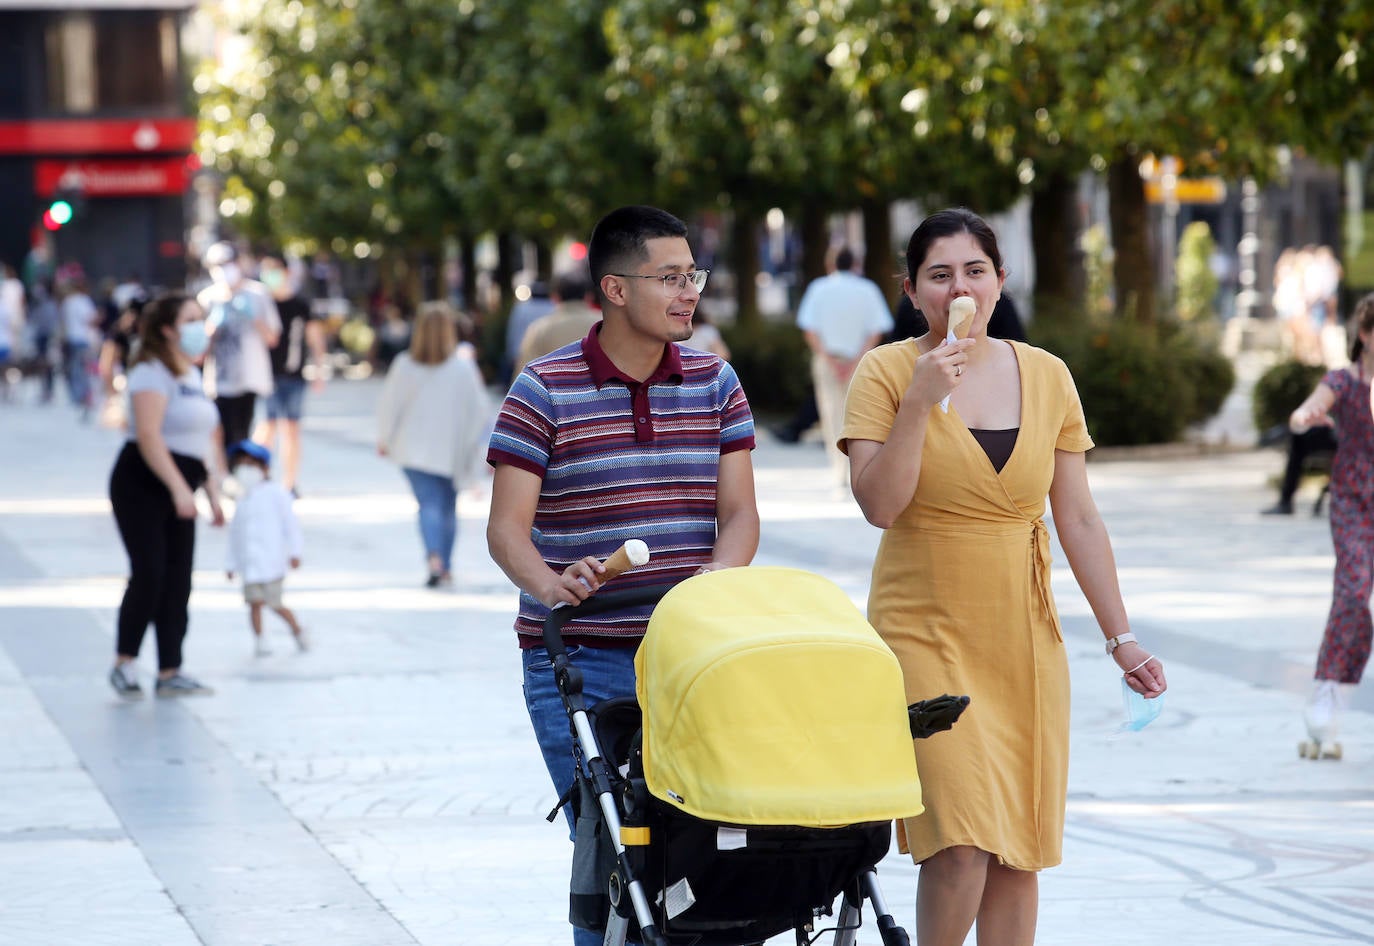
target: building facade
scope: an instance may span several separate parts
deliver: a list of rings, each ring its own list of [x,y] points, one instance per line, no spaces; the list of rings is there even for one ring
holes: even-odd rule
[[[193,153],[196,125],[185,74],[181,40],[182,28],[191,3],[186,0],[12,0],[0,3],[0,259],[21,268],[35,246],[46,245],[49,258],[58,265],[77,263],[91,282],[135,275],[149,285],[180,286],[186,278],[186,192],[197,165]],[[72,208],[69,221],[44,219],[57,198]]]

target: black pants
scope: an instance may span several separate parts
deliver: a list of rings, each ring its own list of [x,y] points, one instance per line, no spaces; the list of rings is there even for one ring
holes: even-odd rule
[[[155,626],[160,670],[180,668],[182,660],[182,643],[187,630],[195,538],[195,520],[178,518],[168,489],[147,466],[135,443],[127,443],[117,458],[110,480],[110,496],[116,522],[130,562],[130,577],[118,613],[117,654],[137,658],[149,622]],[[173,459],[193,490],[205,481],[206,471],[201,461],[173,453]]]
[[[1309,456],[1323,452],[1333,452],[1338,445],[1331,427],[1317,426],[1301,434],[1295,434],[1291,437],[1285,469],[1280,489],[1280,501],[1285,504],[1291,504],[1300,482],[1305,462]]]
[[[218,397],[214,400],[220,416],[224,444],[226,451],[233,445],[250,437],[255,408],[256,395],[251,392],[239,395]]]

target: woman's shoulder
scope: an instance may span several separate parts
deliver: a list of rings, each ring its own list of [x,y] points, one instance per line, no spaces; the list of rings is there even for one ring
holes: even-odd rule
[[[1015,353],[1022,370],[1028,374],[1062,378],[1071,380],[1071,371],[1061,357],[1045,349],[1037,347],[1025,342],[1006,340],[1006,344],[1010,345]]]
[[[172,387],[175,383],[176,379],[172,373],[160,359],[154,358],[147,358],[136,363],[129,369],[126,381],[126,385],[130,390],[151,387]]]
[[[910,371],[921,354],[916,338],[908,338],[902,340],[879,345],[867,352],[860,361],[871,372],[880,375],[895,371]]]

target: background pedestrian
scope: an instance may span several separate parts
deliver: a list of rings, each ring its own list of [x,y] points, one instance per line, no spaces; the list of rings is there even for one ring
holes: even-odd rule
[[[1304,715],[1311,739],[1320,744],[1332,738],[1344,700],[1341,685],[1358,685],[1369,660],[1374,630],[1369,601],[1374,588],[1374,419],[1370,380],[1374,377],[1374,293],[1359,300],[1354,317],[1355,337],[1349,367],[1329,371],[1290,417],[1290,427],[1296,435],[1324,427],[1333,428],[1337,446],[1332,461],[1330,483],[1330,525],[1336,557],[1331,608],[1316,663],[1314,688]]]
[[[211,689],[182,671],[183,643],[188,627],[197,512],[194,493],[205,488],[214,526],[224,524],[217,485],[205,466],[219,414],[203,392],[201,374],[195,363],[207,348],[203,311],[197,302],[178,292],[159,296],[146,307],[140,329],[138,353],[129,374],[127,388],[131,404],[129,438],[119,454],[110,477],[109,493],[116,523],[130,562],[130,577],[119,609],[116,657],[109,679],[117,694],[129,700],[143,697],[135,664],[149,622],[155,626],[159,668],[155,691],[158,696],[209,694]]]
[[[812,354],[811,369],[818,412],[824,438],[825,448],[839,483],[846,484],[848,479],[844,456],[837,448],[844,417],[844,398],[851,376],[861,357],[875,346],[894,324],[885,296],[876,284],[853,271],[855,260],[853,252],[842,246],[833,252],[829,274],[812,282],[806,289],[797,312],[797,324],[803,331]]]
[[[230,243],[213,244],[206,252],[204,262],[214,283],[200,293],[199,301],[206,313],[206,328],[211,339],[209,381],[220,416],[222,434],[219,444],[220,469],[227,465],[224,446],[250,437],[257,398],[272,392],[272,369],[269,351],[277,342],[281,329],[279,314],[270,293],[262,284],[249,278],[239,264],[237,251]]]
[[[242,575],[244,599],[249,608],[255,656],[267,656],[272,652],[263,635],[263,608],[270,608],[289,626],[298,650],[307,650],[310,642],[295,615],[283,602],[283,585],[288,570],[300,567],[303,551],[303,535],[288,492],[270,478],[271,451],[254,441],[245,440],[232,445],[228,452],[232,473],[241,490],[229,529],[226,572],[229,580]]]
[[[402,468],[417,501],[419,526],[428,568],[427,586],[432,588],[452,583],[452,554],[458,532],[457,494],[482,474],[481,460],[491,411],[472,345],[457,343],[457,314],[446,302],[428,302],[417,313],[409,351],[397,355],[388,372],[377,408],[377,448],[379,455],[390,457]]]
[[[87,292],[84,275],[70,275],[59,282],[59,302],[62,337],[63,367],[71,403],[79,410],[83,419],[89,419],[93,403],[92,376],[93,372],[92,353],[97,342],[100,311]]]
[[[307,386],[305,378],[307,367],[314,367],[311,388],[317,392],[325,385],[325,339],[323,323],[313,312],[309,301],[300,291],[300,275],[287,266],[285,258],[277,253],[266,253],[260,260],[259,279],[272,295],[281,321],[281,331],[270,353],[272,372],[272,390],[265,402],[265,418],[254,433],[254,439],[270,449],[276,448],[279,438],[282,476],[281,485],[291,496],[297,496],[301,454],[301,422]]]

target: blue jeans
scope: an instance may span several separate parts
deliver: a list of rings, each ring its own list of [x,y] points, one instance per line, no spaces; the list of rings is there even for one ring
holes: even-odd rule
[[[64,363],[63,367],[72,404],[79,407],[90,407],[91,393],[91,383],[89,371],[90,346],[65,342],[63,346]]]
[[[458,527],[456,510],[457,494],[450,477],[425,472],[410,468],[403,468],[419,506],[419,526],[426,554],[440,559],[443,573],[450,573],[452,552],[456,541]]]
[[[543,646],[521,651],[524,675],[523,687],[528,713],[555,790],[560,797],[572,786],[574,777],[573,739],[567,714],[557,689],[548,652]],[[605,699],[635,695],[634,648],[602,648],[572,646],[567,649],[571,662],[583,673],[583,686],[586,705],[591,706]],[[603,935],[573,927],[574,946],[601,946]],[[571,840],[574,823],[569,805],[563,809],[569,825]]]

